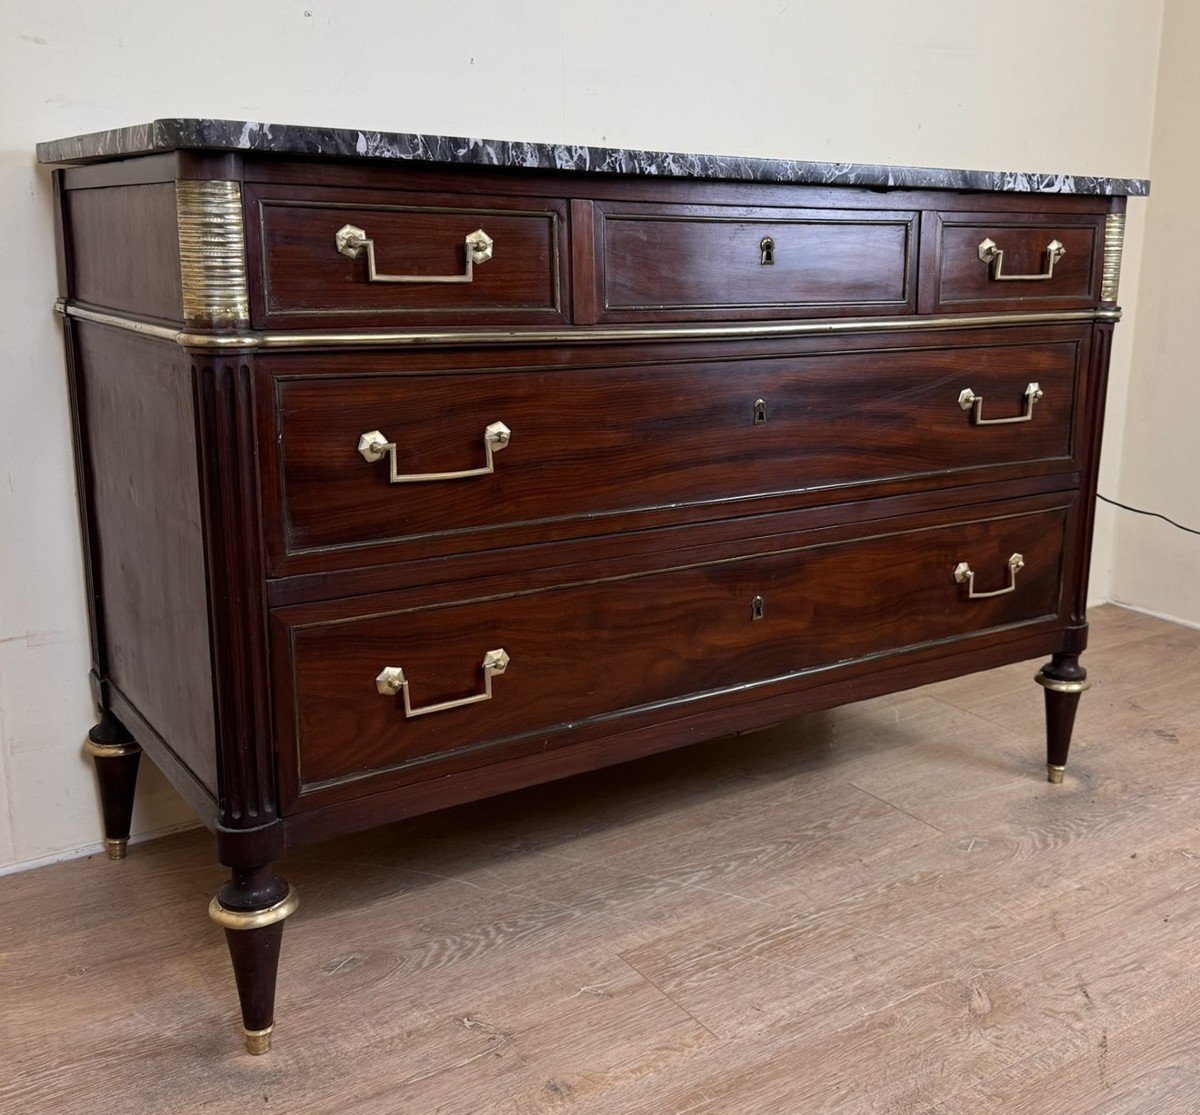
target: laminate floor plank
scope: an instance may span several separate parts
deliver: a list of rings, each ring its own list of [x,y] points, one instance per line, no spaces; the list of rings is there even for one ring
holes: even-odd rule
[[[283,1111],[428,1115],[685,1115],[820,1115],[825,1112],[912,1115],[1195,1115],[1200,1111],[1200,965],[1195,958],[1200,932],[1200,632],[1110,606],[1095,611],[1086,664],[1096,686],[1084,696],[1065,784],[1042,782],[1042,702],[1030,662],[886,697],[289,853],[279,870],[300,888],[304,904],[285,932],[274,1053],[253,1059],[240,1052],[229,958],[204,909],[222,878],[210,836],[198,830],[135,846],[121,864],[91,857],[0,879],[0,1111],[5,1115]]]

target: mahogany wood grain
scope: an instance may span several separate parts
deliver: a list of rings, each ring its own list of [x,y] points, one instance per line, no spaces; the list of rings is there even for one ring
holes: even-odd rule
[[[997,213],[949,211],[925,214],[921,311],[933,313],[994,311],[1037,308],[1082,309],[1097,304],[1103,245],[1103,218],[1080,216],[1069,221],[1043,213]],[[1003,250],[1003,275],[1038,275],[1048,272],[1047,246],[1055,239],[1065,247],[1067,253],[1056,260],[1050,279],[999,280],[993,277],[994,266],[979,259],[979,245],[988,238]]]
[[[740,361],[735,372],[721,359],[662,367],[497,374],[377,375],[355,379],[289,378],[286,361],[276,365],[275,406],[281,470],[279,484],[285,555],[415,537],[438,537],[505,528],[625,513],[820,491],[826,500],[843,499],[846,486],[938,475],[943,484],[967,485],[998,465],[1071,464],[1079,343],[1066,343],[984,347]],[[494,473],[460,479],[391,484],[388,460],[365,462],[356,450],[361,433],[377,429],[395,444],[396,469],[409,476],[484,466],[484,428],[499,419],[513,431],[510,444],[493,456]],[[966,386],[985,397],[985,418],[1020,415],[1027,383],[1034,381],[1046,392],[1029,423],[977,427],[957,403]],[[762,399],[765,422],[755,425],[755,403]]]
[[[915,308],[916,213],[904,211],[784,209],[597,203],[593,208],[595,250],[594,281],[600,322],[681,320],[783,318],[830,315],[906,314]],[[763,264],[763,238],[770,240],[769,264]]]
[[[268,692],[263,560],[256,466],[255,415],[249,358],[217,353],[195,362],[192,371],[200,469],[196,485],[205,517],[204,553],[207,597],[213,631],[212,682],[216,716],[213,743],[221,773],[219,795],[222,829],[236,831],[269,829],[278,821],[275,764],[265,742],[270,736],[272,714]],[[267,863],[251,842],[246,842],[246,859],[242,859],[235,844],[222,847],[222,861],[232,866]]]
[[[511,595],[389,615],[371,600],[327,623],[310,623],[301,609],[290,626],[300,792],[338,780],[343,793],[362,792],[353,783],[378,768],[406,769],[413,777],[429,777],[430,762],[446,757],[484,762],[505,743],[535,739],[542,750],[563,730],[721,692],[807,674],[818,667],[1054,616],[1058,609],[1066,514],[1059,510],[931,528],[901,524],[868,538],[785,549],[771,556],[697,565],[670,572],[529,593],[514,586]],[[407,720],[400,700],[375,693],[374,678],[384,666],[402,666],[416,708],[480,692],[482,657],[493,648],[503,648],[513,659],[506,673],[493,679],[491,701]],[[977,572],[979,592],[1004,588],[1009,579],[1007,561],[1015,551],[1026,556],[1014,593],[973,601],[951,575],[956,563],[967,560]],[[754,618],[752,600],[762,601],[762,617]]]
[[[182,319],[182,296],[174,183],[157,183],[67,191],[63,194],[65,230],[70,246],[72,296],[100,307],[166,320]]]
[[[95,591],[102,601],[100,675],[121,689],[206,788],[217,792],[218,770],[213,744],[215,729],[202,517],[198,486],[196,428],[186,354],[176,346],[86,322],[72,327],[79,413],[87,425],[86,453],[88,536]]]
[[[683,705],[674,719],[646,717],[623,724],[621,731],[582,732],[572,745],[448,773],[407,785],[393,785],[388,776],[379,776],[375,792],[350,799],[315,793],[307,798],[312,807],[284,817],[285,843],[290,848],[472,801],[700,743],[722,733],[743,734],[746,724],[776,725],[806,713],[826,709],[1047,654],[1062,643],[1060,621],[1050,620],[1013,631],[1004,630],[965,638],[955,643],[949,657],[940,645],[876,659],[837,665],[814,677],[814,685],[801,688],[786,685],[764,686],[754,700],[707,701],[699,708]]]
[[[358,194],[309,188],[247,193],[246,204],[261,250],[262,276],[254,288],[253,319],[256,325],[281,326],[320,323],[324,326],[526,324],[563,322],[567,317],[569,271],[566,257],[566,203],[558,200],[540,202],[491,196]],[[466,261],[465,236],[481,228],[494,240],[492,259],[474,266],[470,283],[388,283],[369,280],[366,248],[354,260],[338,252],[334,235],[346,224],[361,228],[372,240],[379,274],[443,276],[462,275]]]

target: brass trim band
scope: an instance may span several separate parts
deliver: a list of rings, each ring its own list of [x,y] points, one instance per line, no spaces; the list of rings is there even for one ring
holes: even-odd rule
[[[1047,781],[1052,784],[1062,784],[1064,778],[1065,766],[1047,763]]]
[[[247,1051],[252,1055],[262,1055],[271,1051],[271,1040],[274,1028],[273,1024],[261,1030],[252,1030],[242,1027]]]
[[[89,739],[84,741],[84,749],[87,754],[99,758],[116,758],[123,757],[137,753],[141,751],[141,747],[136,742],[114,744],[98,743]]]
[[[1092,684],[1090,679],[1074,681],[1053,678],[1039,672],[1034,678],[1035,682],[1047,689],[1055,692],[1067,694],[1081,694],[1090,688]]]
[[[208,912],[211,919],[223,928],[233,930],[248,930],[266,927],[286,919],[297,909],[300,901],[298,891],[289,884],[288,892],[284,898],[270,907],[256,911],[240,911],[230,910],[222,906],[216,896],[211,900]]]
[[[185,320],[201,325],[214,324],[228,325],[249,321],[249,308],[241,186],[237,181],[181,180],[176,183],[177,217],[183,310]]]
[[[1120,279],[1126,216],[1121,212],[1107,215],[1105,225],[1100,299],[1106,303],[1115,303],[1117,299]]]
[[[1116,323],[1122,317],[1119,309],[893,318],[753,324],[601,327],[579,326],[569,329],[431,331],[427,332],[306,332],[298,333],[251,331],[231,333],[196,333],[59,301],[56,308],[65,316],[119,328],[193,348],[256,349],[358,348],[384,346],[512,345],[556,343],[600,343],[773,338],[1017,325],[1050,324]]]

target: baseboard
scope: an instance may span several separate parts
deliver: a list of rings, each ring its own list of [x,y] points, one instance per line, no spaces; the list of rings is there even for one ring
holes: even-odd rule
[[[1141,607],[1114,597],[1109,599],[1108,603],[1142,614],[1193,629],[1200,630],[1200,622]]]
[[[95,843],[79,848],[56,853],[31,860],[22,861],[0,867],[0,877],[48,866],[76,859],[105,854],[105,847],[103,843]],[[198,821],[189,821],[131,836],[129,842],[130,846],[134,846],[176,833],[200,827]]]

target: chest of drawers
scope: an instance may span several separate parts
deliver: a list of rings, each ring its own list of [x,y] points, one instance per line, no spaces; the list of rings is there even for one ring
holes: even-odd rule
[[[61,282],[100,721],[91,733],[111,855],[124,855],[138,761],[144,749],[213,830],[230,877],[209,910],[228,938],[250,1050],[269,1048],[282,924],[299,899],[271,864],[296,845],[879,694],[1043,654],[1050,781],[1062,779],[1083,670],[1087,570],[1110,338],[1115,320],[1125,201],[1146,183],[692,157],[280,128],[216,121],[165,121],[41,146],[56,170]]]

